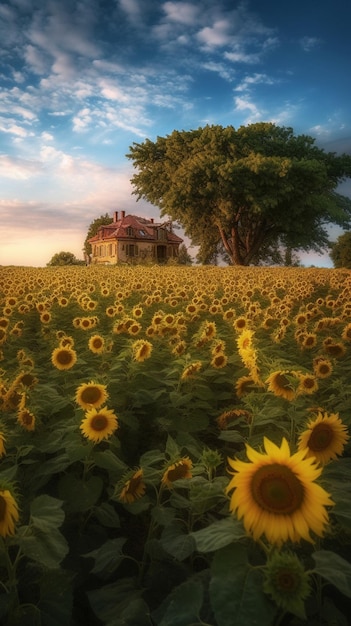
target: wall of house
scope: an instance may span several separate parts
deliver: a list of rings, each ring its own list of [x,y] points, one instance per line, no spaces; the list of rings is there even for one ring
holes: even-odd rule
[[[135,242],[135,240],[125,241],[118,241],[108,242],[101,240],[93,245],[92,263],[115,264],[118,262],[132,263],[133,262],[141,262],[149,260],[154,261],[166,260],[170,258],[176,258],[178,255],[178,245],[170,245],[165,242],[163,245],[146,242]]]
[[[118,258],[117,255],[117,241],[109,242],[105,242],[102,240],[93,244],[92,249],[92,263],[116,263]]]

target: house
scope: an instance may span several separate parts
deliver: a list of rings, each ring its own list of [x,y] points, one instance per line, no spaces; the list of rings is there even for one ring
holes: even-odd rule
[[[125,214],[125,211],[115,211],[112,223],[100,226],[95,236],[88,240],[92,247],[91,263],[113,264],[119,262],[132,263],[150,260],[156,263],[164,263],[170,259],[178,257],[179,247],[183,240],[174,233],[171,222],[156,223],[153,218],[149,219]]]

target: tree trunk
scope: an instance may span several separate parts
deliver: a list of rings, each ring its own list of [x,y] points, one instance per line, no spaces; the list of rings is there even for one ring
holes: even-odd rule
[[[236,226],[231,229],[231,242],[227,237],[225,232],[221,225],[217,223],[222,242],[224,247],[230,258],[233,265],[245,265],[244,259],[243,259],[240,251],[239,240],[239,234]]]

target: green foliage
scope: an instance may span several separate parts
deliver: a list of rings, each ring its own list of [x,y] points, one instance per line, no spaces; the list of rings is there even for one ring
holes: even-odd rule
[[[178,257],[178,263],[181,265],[192,265],[193,260],[186,247],[185,244],[181,244],[179,248]]]
[[[55,254],[47,264],[47,266],[53,266],[74,265],[83,265],[84,261],[77,259],[73,253],[64,251]]]
[[[295,136],[291,128],[279,127],[269,123],[256,123],[236,130],[232,127],[208,126],[189,131],[174,131],[166,137],[160,137],[154,142],[148,139],[141,143],[133,143],[127,156],[138,171],[132,178],[135,194],[159,206],[162,215],[169,215],[180,223],[194,243],[200,246],[199,262],[211,262],[224,250],[231,263],[241,265],[264,262],[285,262],[280,249],[287,247],[291,254],[296,249],[322,251],[329,243],[324,225],[329,222],[345,227],[350,223],[351,201],[335,193],[335,188],[340,181],[351,174],[351,157],[325,152],[314,145],[314,139],[306,135]]]
[[[351,269],[351,232],[345,232],[344,234],[340,235],[337,239],[335,243],[331,244],[330,256],[336,268],[344,268]]]
[[[84,252],[87,258],[90,258],[92,251],[91,244],[89,243],[89,239],[96,235],[100,226],[105,225],[112,223],[113,219],[107,214],[102,215],[98,218],[94,219],[89,226],[87,234],[84,243]]]

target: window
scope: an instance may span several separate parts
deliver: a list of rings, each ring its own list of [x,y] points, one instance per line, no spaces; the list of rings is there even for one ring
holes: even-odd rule
[[[160,240],[164,241],[166,238],[166,232],[164,228],[159,228],[157,231],[157,236],[158,240]]]
[[[132,237],[133,235],[133,228],[129,226],[128,226],[126,230],[127,234],[127,236]]]
[[[126,254],[131,257],[138,256],[138,246],[134,244],[127,244],[126,247]]]

